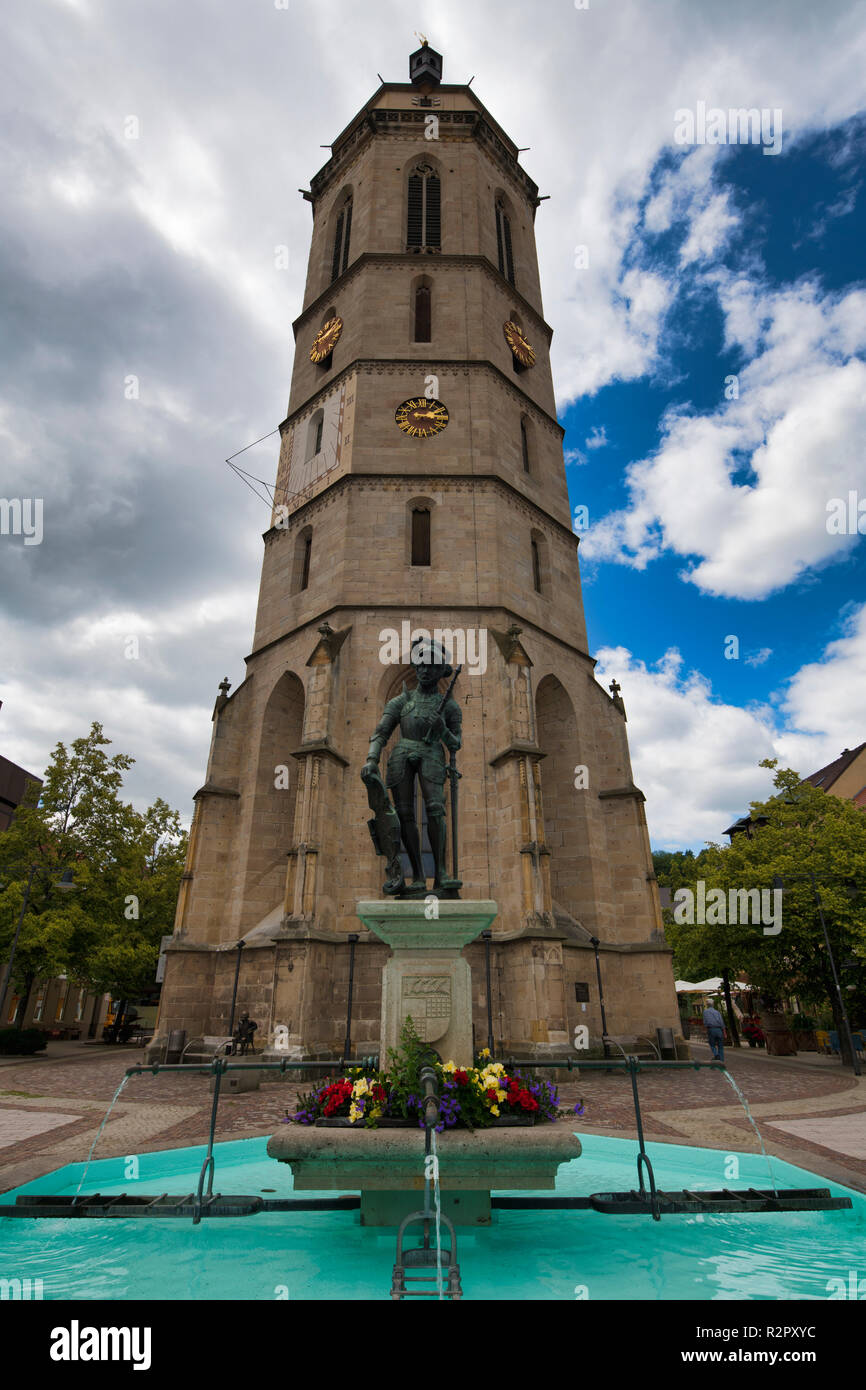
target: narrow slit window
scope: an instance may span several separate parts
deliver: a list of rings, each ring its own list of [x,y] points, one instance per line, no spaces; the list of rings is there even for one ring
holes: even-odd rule
[[[430,342],[432,327],[432,293],[430,287],[422,285],[416,288],[414,304],[414,342]]]
[[[521,440],[523,467],[526,473],[531,473],[531,466],[528,433],[525,420],[521,418]]]
[[[345,204],[338,216],[335,231],[331,279],[333,283],[346,269],[348,265],[352,216],[352,202],[350,198]]]
[[[532,560],[533,580],[535,592],[542,593],[540,552],[538,542],[533,538],[531,542]]]
[[[431,566],[431,515],[428,509],[417,508],[412,510],[411,548],[411,565],[416,566]]]
[[[304,537],[303,547],[301,580],[300,587],[301,591],[305,590],[309,587],[312,538],[311,532]]]
[[[511,229],[510,220],[501,201],[496,203],[496,223],[498,264],[500,272],[511,284],[515,283]]]

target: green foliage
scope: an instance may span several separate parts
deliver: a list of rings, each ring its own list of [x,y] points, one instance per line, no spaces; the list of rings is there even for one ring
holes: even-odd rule
[[[772,889],[775,874],[785,878],[781,931],[776,935],[765,935],[762,924],[692,925],[675,923],[671,909],[665,911],[665,935],[674,950],[674,965],[678,978],[702,979],[728,970],[731,981],[745,972],[758,992],[772,999],[791,994],[816,1007],[831,994],[832,977],[813,888],[808,875],[813,872],[822,902],[833,951],[840,968],[848,961],[849,980],[863,979],[866,961],[866,815],[850,801],[834,797],[800,778],[794,770],[778,768],[774,759],[761,763],[775,772],[774,796],[751,805],[752,820],[762,822],[750,838],[738,833],[728,847],[710,843],[699,855],[654,855],[659,883],[694,890],[701,879],[709,890]]]
[[[135,760],[124,754],[107,755],[110,742],[96,722],[86,737],[56,746],[41,789],[31,784],[10,828],[0,836],[0,955],[8,953],[26,890],[29,865],[34,867],[29,899],[18,944],[12,984],[19,993],[28,994],[35,980],[65,972],[73,982],[99,992],[136,996],[153,981],[161,936],[171,932],[175,903],[186,852],[186,837],[177,814],[160,798],[142,814],[120,799],[124,774]],[[73,870],[74,890],[66,894],[56,886],[67,868]]]
[[[431,1057],[431,1048],[419,1038],[412,1016],[407,1016],[401,1028],[399,1046],[388,1050],[388,1077],[391,1088],[391,1112],[400,1114],[407,1119],[410,1115],[409,1097],[421,1095],[420,1069]]]
[[[47,1038],[45,1032],[38,1028],[19,1029],[15,1028],[0,1029],[0,1055],[31,1055],[46,1048],[47,1044]]]

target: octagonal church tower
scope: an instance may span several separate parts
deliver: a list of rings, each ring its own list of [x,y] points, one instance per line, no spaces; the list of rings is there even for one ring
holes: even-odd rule
[[[381,709],[410,676],[409,636],[439,631],[464,669],[454,690],[463,714],[458,847],[462,897],[497,901],[491,952],[493,1027],[497,1048],[518,1055],[564,1053],[582,1023],[601,1041],[596,943],[611,1034],[679,1027],[670,956],[665,946],[641,792],[632,782],[623,702],[594,680],[549,358],[552,330],[544,319],[534,236],[539,190],[518,162],[518,149],[468,86],[442,83],[442,57],[426,44],[410,57],[410,83],[384,83],[339,136],[309,191],[313,228],[303,309],[293,325],[297,348],[263,564],[255,632],[243,684],[218,696],[206,780],[198,792],[174,935],[167,950],[159,1033],[184,1028],[189,1035],[225,1033],[241,939],[238,1005],[257,1021],[259,1042],[279,1032],[295,1056],[340,1056],[345,1039],[350,933],[357,933],[351,1035],[356,1055],[375,1050],[380,1030],[381,968],[390,950],[360,927],[355,902],[381,897],[384,872],[365,825],[370,814],[360,773]],[[473,969],[474,1027],[479,1047],[487,1038],[484,947],[475,942],[464,951]]]

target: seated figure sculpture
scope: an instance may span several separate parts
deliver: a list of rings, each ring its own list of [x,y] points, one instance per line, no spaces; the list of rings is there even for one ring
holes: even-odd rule
[[[444,786],[447,774],[454,780],[459,776],[454,766],[446,767],[445,748],[454,753],[461,747],[462,712],[451,694],[456,675],[444,696],[439,693],[439,682],[453,674],[444,649],[438,642],[423,638],[412,645],[410,659],[417,678],[417,686],[389,701],[375,730],[361,776],[367,788],[369,803],[375,814],[369,824],[377,850],[387,858],[388,877],[383,891],[397,897],[424,897],[428,890],[423,867],[420,835],[415,812],[416,780],[420,781],[434,866],[433,890],[444,897],[458,897],[460,881],[447,875],[445,864],[446,842]],[[398,724],[401,736],[388,758],[386,783],[382,782],[378,764],[382,751]],[[401,839],[414,874],[410,885],[405,883],[399,857]],[[386,785],[393,798],[393,806],[387,794]]]

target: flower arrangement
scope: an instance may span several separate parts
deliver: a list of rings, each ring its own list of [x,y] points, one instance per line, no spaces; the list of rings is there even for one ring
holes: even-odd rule
[[[336,1080],[329,1079],[297,1099],[294,1122],[310,1125],[321,1119],[344,1119],[351,1123],[375,1128],[383,1121],[415,1121],[423,1128],[423,1087],[419,1076],[423,1064],[433,1065],[438,1077],[440,1121],[436,1131],[458,1127],[473,1129],[487,1127],[508,1116],[535,1123],[555,1121],[561,1113],[556,1085],[515,1068],[510,1074],[502,1063],[492,1062],[488,1048],[480,1052],[473,1067],[459,1068],[453,1061],[439,1062],[419,1038],[411,1018],[407,1018],[402,1030],[400,1047],[389,1052],[389,1069],[378,1073],[359,1068]]]

